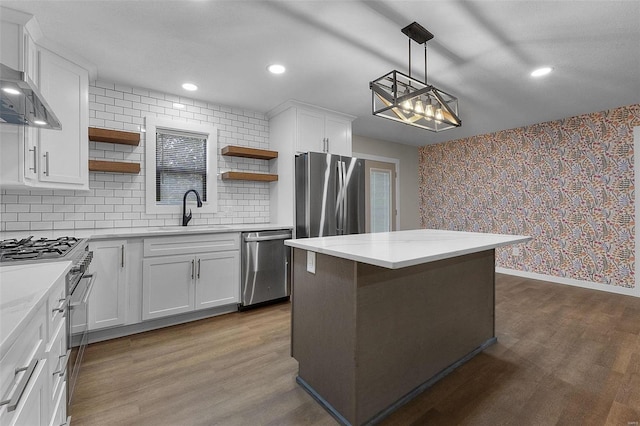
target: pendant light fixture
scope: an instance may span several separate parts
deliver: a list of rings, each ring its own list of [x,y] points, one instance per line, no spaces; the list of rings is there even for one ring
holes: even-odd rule
[[[426,41],[431,40],[434,36],[416,21],[401,30],[409,39],[409,75],[394,70],[368,84],[372,92],[372,114],[378,116],[436,132],[462,126],[458,113],[458,102],[457,98],[428,84],[427,79],[427,50]],[[424,45],[425,78],[424,82],[411,77],[411,40]]]

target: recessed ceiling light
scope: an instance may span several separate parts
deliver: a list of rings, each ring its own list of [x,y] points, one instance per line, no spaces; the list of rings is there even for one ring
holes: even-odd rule
[[[46,125],[48,124],[44,121],[40,120],[34,120],[34,124],[41,125]]]
[[[188,91],[196,91],[198,88],[195,84],[191,83],[185,83],[182,85],[183,89],[184,89]]]
[[[267,67],[268,71],[274,74],[281,74],[285,72],[287,70],[286,69],[283,65],[279,64],[272,64]]]
[[[539,77],[544,76],[550,73],[553,69],[554,68],[548,67],[542,67],[532,71],[530,75],[533,77]]]
[[[5,92],[9,94],[15,95],[19,95],[20,93],[21,92],[13,88],[7,87],[4,88],[2,90]]]
[[[177,109],[184,109],[185,107],[185,105],[180,103],[173,103],[173,107]]]

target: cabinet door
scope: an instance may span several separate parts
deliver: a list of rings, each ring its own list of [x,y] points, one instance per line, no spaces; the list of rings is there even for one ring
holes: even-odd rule
[[[39,81],[39,64],[38,51],[35,43],[28,31],[24,30],[23,35],[23,46],[24,70],[27,76],[34,84],[38,85]]]
[[[165,256],[153,258],[147,258],[143,260],[143,274],[142,305],[143,309],[142,316],[143,320],[147,320],[190,311],[194,310],[195,257],[190,255],[182,256]]]
[[[337,117],[327,116],[325,122],[325,137],[327,138],[328,150],[331,154],[350,156],[352,155],[352,145],[351,122]]]
[[[197,255],[196,273],[197,277],[196,286],[196,309],[202,309],[230,304],[239,302],[240,282],[240,264],[239,251],[225,252]]]
[[[8,425],[15,426],[21,426],[44,425],[49,423],[49,411],[47,391],[47,360],[40,360],[37,365],[21,397],[18,405],[12,416],[3,417],[2,426]],[[8,419],[9,423],[5,423]]]
[[[42,187],[49,187],[73,189],[88,189],[88,72],[82,68],[45,49],[40,50],[40,90],[61,123],[62,130],[54,130],[40,129],[39,176]]]
[[[94,330],[102,328],[123,325],[126,320],[127,298],[127,289],[126,252],[127,244],[126,240],[114,240],[110,241],[98,241],[90,243],[90,248],[93,252],[94,256],[90,265],[90,272],[96,272],[96,278],[92,292],[89,299],[89,330]]]
[[[296,151],[301,152],[313,151],[316,152],[324,152],[325,150],[324,137],[325,139],[324,121],[325,119],[323,114],[313,111],[297,108],[297,128],[296,137],[297,142]]]

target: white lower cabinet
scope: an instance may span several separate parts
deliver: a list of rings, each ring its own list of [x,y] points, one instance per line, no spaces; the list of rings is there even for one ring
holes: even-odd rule
[[[143,259],[143,320],[157,318],[187,312],[194,310],[194,283],[195,257],[191,255],[184,255]]]
[[[0,360],[0,399],[12,401],[0,407],[0,426],[21,425],[35,426],[49,424],[49,405],[50,383],[48,379],[48,371],[47,356],[45,352],[45,344],[47,340],[47,324],[48,319],[46,302],[35,313],[29,323],[19,337]]]
[[[239,299],[240,277],[239,234],[210,234],[205,236],[163,237],[145,239],[144,244],[142,303],[142,319],[146,320],[203,309],[238,303]]]
[[[212,253],[198,256],[196,268],[195,305],[195,309],[202,309],[239,302],[239,268],[240,260],[238,251],[228,252]]]
[[[89,269],[90,273],[94,273],[96,278],[92,292],[89,299],[89,331],[115,326],[124,325],[126,320],[127,300],[127,247],[127,240],[98,240],[90,242],[89,248],[93,253],[93,258]]]

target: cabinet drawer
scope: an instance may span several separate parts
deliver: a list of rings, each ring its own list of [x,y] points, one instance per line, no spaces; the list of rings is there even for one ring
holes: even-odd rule
[[[212,234],[185,236],[145,238],[143,242],[144,252],[144,257],[167,255],[194,254],[199,253],[223,251],[235,250],[239,250],[240,242],[240,233],[223,233],[221,234]]]
[[[7,352],[0,362],[0,399],[9,399],[13,397],[19,384],[28,371],[21,371],[16,374],[16,369],[21,369],[30,366],[34,360],[39,360],[37,369],[41,368],[40,364],[44,364],[43,360],[44,356],[46,334],[45,311],[44,303],[36,313],[24,332],[15,343]],[[4,424],[4,419],[13,415],[13,412],[7,412],[7,405],[0,406],[0,423]],[[28,382],[27,388],[34,379],[35,372]],[[20,403],[25,396],[24,393]]]

